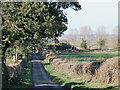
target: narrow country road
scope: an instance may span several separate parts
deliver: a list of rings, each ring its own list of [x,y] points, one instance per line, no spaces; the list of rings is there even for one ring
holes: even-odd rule
[[[35,89],[39,90],[43,90],[41,89],[48,90],[65,90],[63,88],[51,81],[51,80],[45,71],[39,59],[35,53],[33,53],[32,68],[32,83],[33,85],[32,90],[37,90]]]

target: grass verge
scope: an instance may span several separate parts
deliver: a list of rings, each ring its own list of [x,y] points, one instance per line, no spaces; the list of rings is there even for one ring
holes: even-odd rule
[[[16,78],[18,79],[10,84],[11,88],[26,88],[26,89],[30,88],[31,83],[32,85],[31,80],[31,74],[32,70],[31,72],[32,64],[29,60],[29,59],[33,57],[31,56],[29,57],[28,58],[28,59],[26,63],[26,66],[25,66],[23,71],[20,73],[19,78]]]
[[[45,69],[53,80],[57,83],[59,83],[61,86],[71,88],[69,89],[78,90],[113,90],[120,89],[120,87],[119,87],[112,85],[108,84],[110,85],[107,84],[101,83],[99,81],[86,83],[85,80],[81,79],[82,78],[77,78],[73,76],[68,76],[70,75],[60,72],[58,72],[51,64],[46,61],[48,60],[44,60],[43,62],[42,60],[42,63]]]

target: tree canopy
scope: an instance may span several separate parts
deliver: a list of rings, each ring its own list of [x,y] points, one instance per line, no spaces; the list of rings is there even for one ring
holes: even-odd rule
[[[39,44],[40,45],[44,44],[47,40],[52,38],[52,39],[56,40],[57,37],[62,35],[65,30],[66,32],[67,28],[67,20],[68,22],[65,12],[64,14],[64,9],[66,9],[70,7],[75,10],[77,11],[81,9],[81,7],[78,2],[12,2],[14,3],[8,2],[2,2],[2,34],[3,54],[4,56],[8,47],[19,47],[24,48],[20,50],[27,50],[34,45],[34,46]]]

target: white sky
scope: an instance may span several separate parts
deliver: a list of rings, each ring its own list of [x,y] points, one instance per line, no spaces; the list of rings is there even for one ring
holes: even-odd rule
[[[95,31],[99,28],[97,27],[104,26],[105,26],[107,32],[110,33],[111,33],[114,27],[118,25],[118,0],[79,0],[80,2],[80,4],[82,8],[80,11],[75,11],[71,9],[68,9],[64,12],[67,12],[68,24],[68,30],[64,32],[66,33],[64,34],[69,34],[70,32],[74,32],[75,29],[80,30],[81,27],[84,26],[90,26],[93,32],[95,33]]]

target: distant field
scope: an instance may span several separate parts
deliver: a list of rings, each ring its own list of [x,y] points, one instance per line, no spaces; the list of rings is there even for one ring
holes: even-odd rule
[[[118,56],[118,52],[96,52],[82,53],[77,53],[73,52],[75,53],[56,53],[56,55],[57,55],[68,60],[69,61],[80,61],[81,63],[95,61],[99,60],[103,60],[117,56]]]

